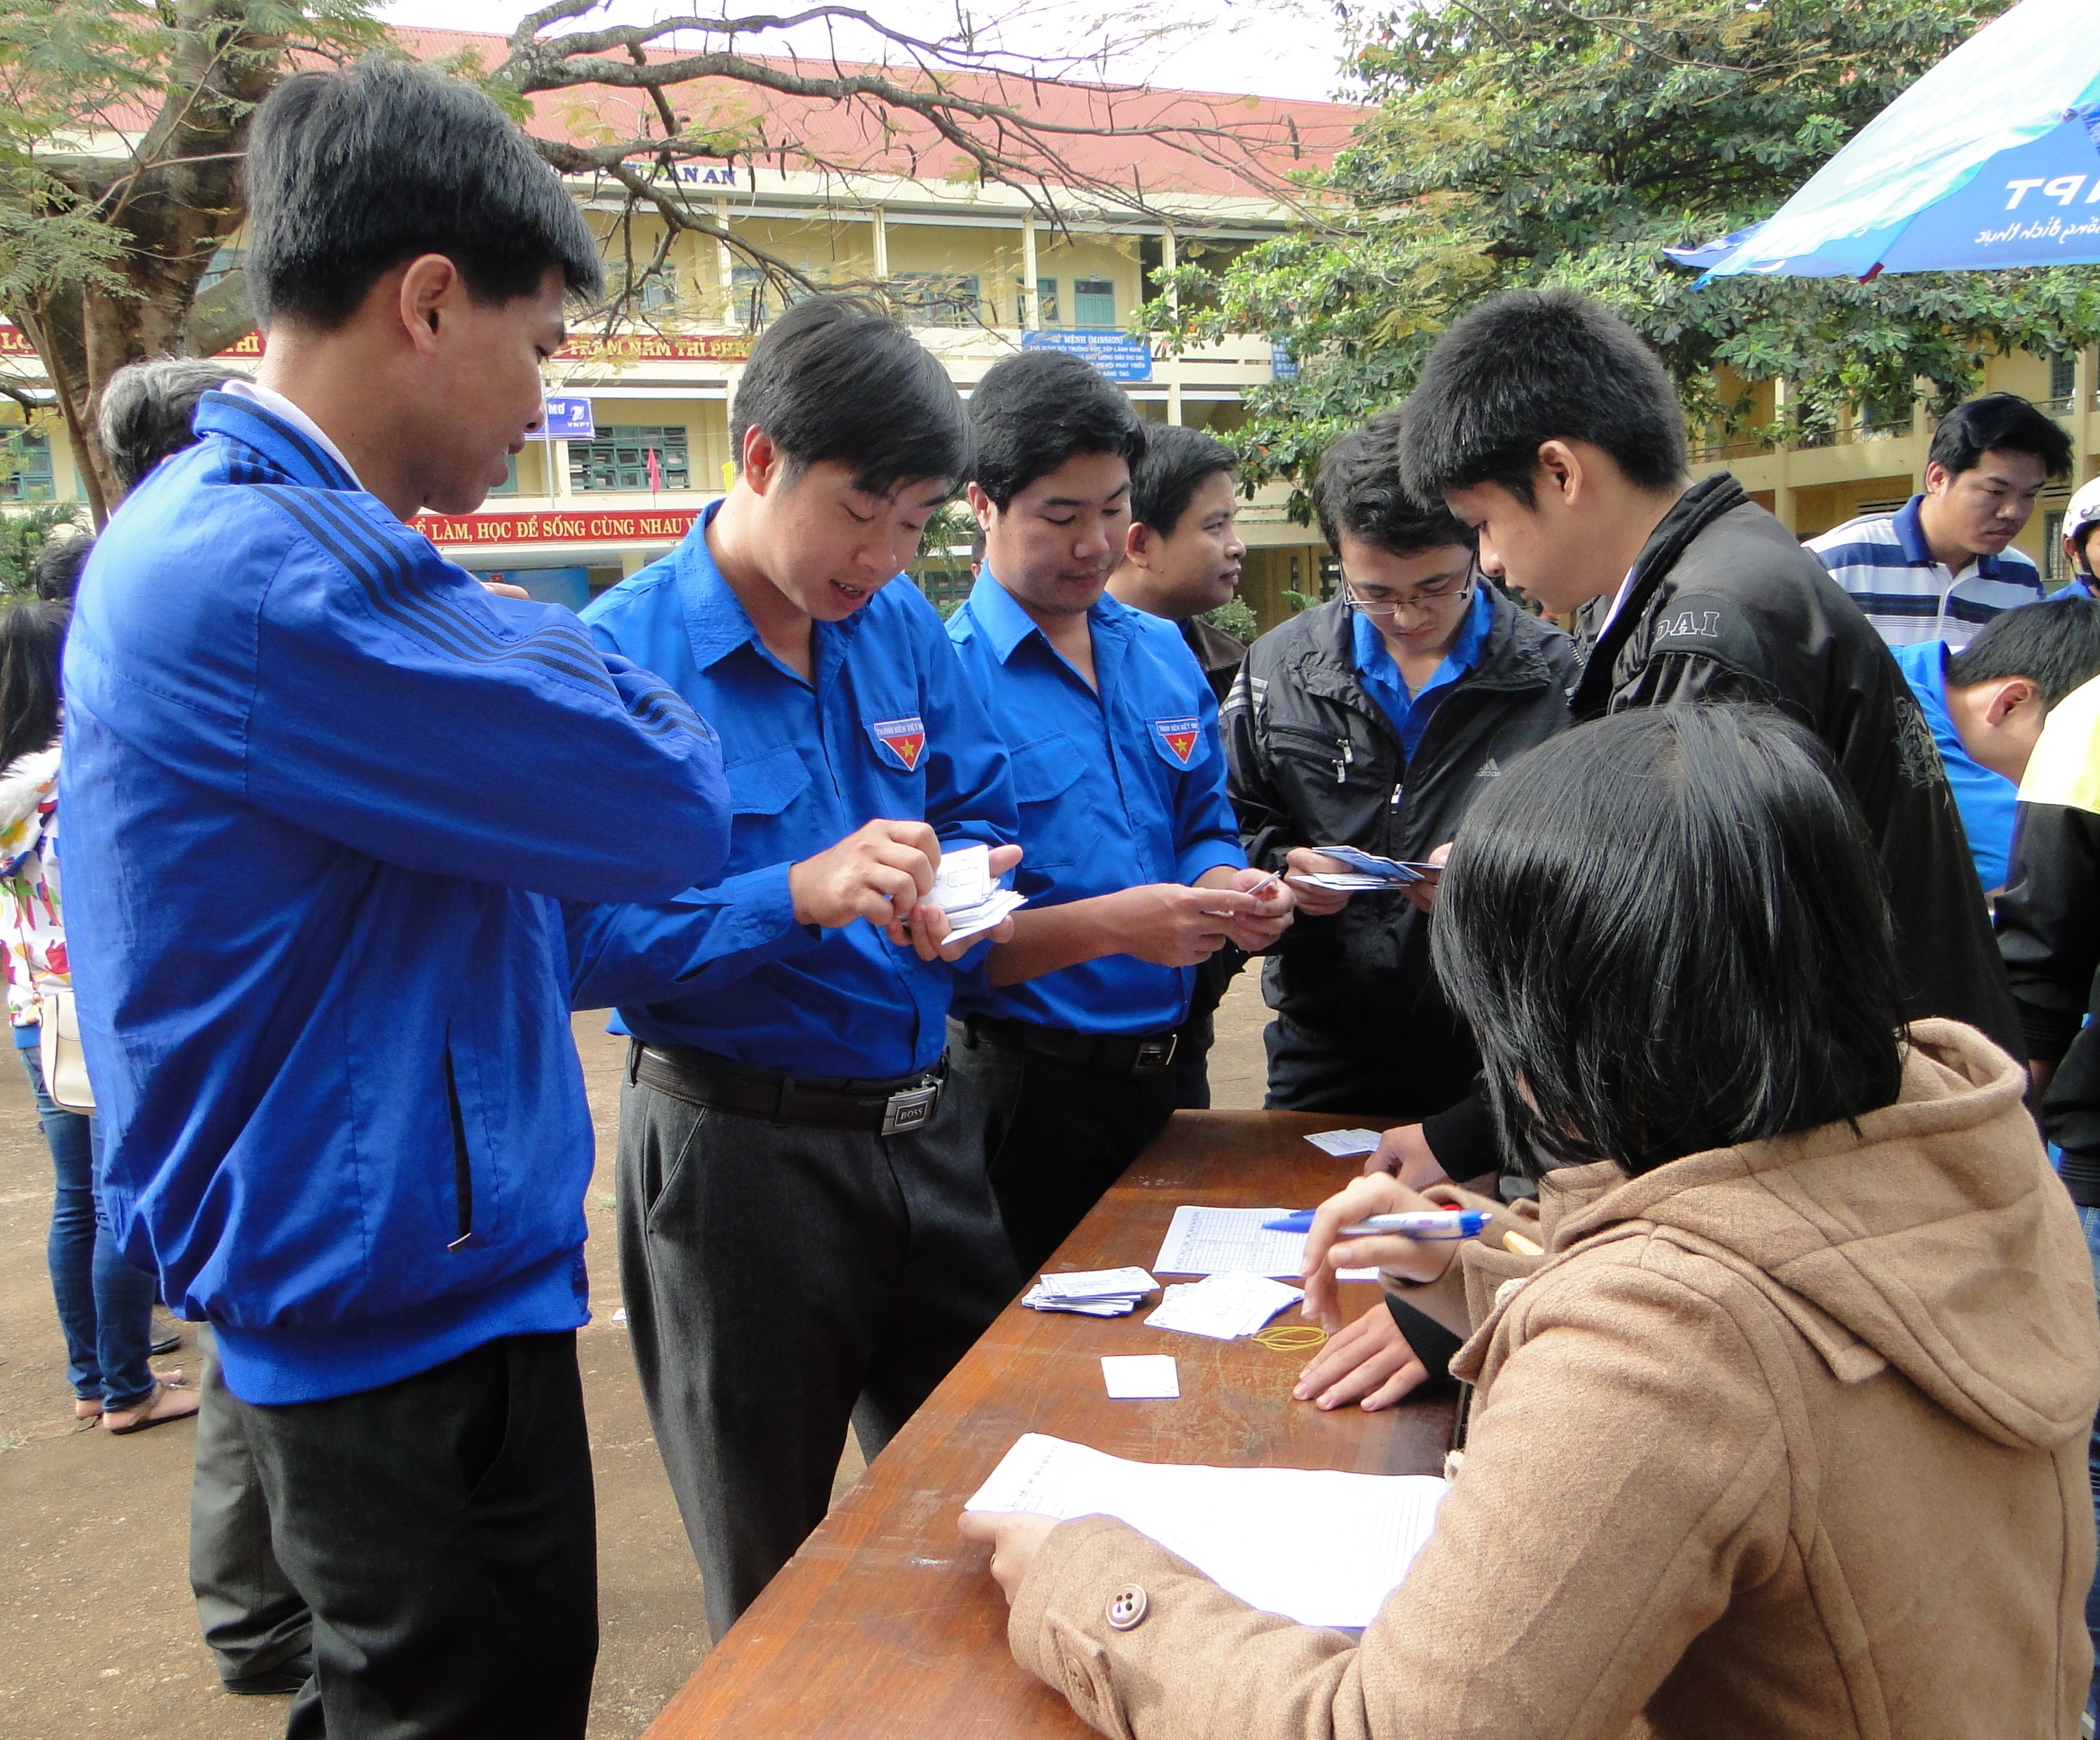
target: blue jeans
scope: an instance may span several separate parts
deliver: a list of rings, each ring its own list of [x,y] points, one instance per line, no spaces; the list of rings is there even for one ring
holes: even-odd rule
[[[151,1395],[156,1381],[147,1364],[155,1280],[123,1260],[94,1187],[94,1177],[101,1144],[98,1120],[58,1107],[46,1093],[39,1051],[33,1047],[19,1050],[36,1101],[41,1128],[54,1163],[57,1185],[48,1245],[48,1262],[58,1313],[67,1346],[68,1377],[76,1396],[117,1412],[135,1405]]]
[[[2096,1568],[2095,1580],[2087,1598],[2086,1615],[2089,1633],[2095,1645],[2096,1661],[2095,1677],[2089,1694],[2087,1708],[2089,1714],[2100,1709],[2100,1568]],[[2094,1267],[2096,1285],[2100,1285],[2100,1208],[2081,1206],[2077,1209],[2087,1237]],[[2096,1418],[2089,1446],[2089,1478],[2095,1504],[2096,1529],[2100,1529],[2100,1418]]]

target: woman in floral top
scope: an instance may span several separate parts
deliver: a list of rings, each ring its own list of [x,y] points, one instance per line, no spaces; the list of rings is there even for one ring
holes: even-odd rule
[[[59,656],[70,611],[63,603],[15,602],[0,612],[0,957],[4,960],[9,1017],[55,1166],[57,1187],[47,1253],[53,1290],[67,1343],[76,1415],[121,1434],[194,1414],[199,1401],[194,1390],[178,1389],[180,1371],[158,1379],[148,1365],[154,1281],[122,1258],[95,1192],[94,1173],[101,1141],[95,1119],[59,1108],[47,1094],[40,1055],[40,988],[70,988],[60,904],[58,815]]]

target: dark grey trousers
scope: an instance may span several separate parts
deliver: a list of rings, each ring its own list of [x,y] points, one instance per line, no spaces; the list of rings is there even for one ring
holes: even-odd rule
[[[631,1081],[623,1087],[618,1168],[619,1258],[631,1342],[655,1435],[701,1574],[710,1632],[719,1639],[824,1517],[849,1422],[871,1459],[1013,1297],[1019,1284],[985,1171],[980,1133],[947,1100],[926,1127],[898,1137],[806,1129],[698,1107]]]
[[[244,1415],[225,1390],[215,1352],[207,1359],[201,1386],[191,1502],[190,1580],[204,1638],[223,1681],[259,1680],[277,1671],[310,1672],[312,1614],[279,1565],[273,1547],[269,1511],[247,1440]]]

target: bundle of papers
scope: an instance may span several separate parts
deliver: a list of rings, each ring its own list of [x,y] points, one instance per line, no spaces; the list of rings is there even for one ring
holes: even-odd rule
[[[1299,1278],[1303,1272],[1306,1234],[1267,1231],[1262,1223],[1284,1217],[1281,1209],[1228,1209],[1184,1205],[1176,1209],[1153,1268],[1163,1272],[1208,1274],[1235,1273]],[[1339,1280],[1377,1280],[1376,1269],[1339,1270]]]
[[[974,1512],[1032,1513],[1064,1520],[1095,1514],[1114,1516],[1193,1565],[1241,1601],[1305,1625],[1349,1628],[1368,1626],[1432,1534],[1446,1483],[1428,1476],[1384,1477],[1338,1472],[1138,1463],[1039,1433],[1023,1436],[964,1508]]]
[[[1166,1287],[1163,1303],[1145,1319],[1148,1326],[1225,1341],[1256,1334],[1279,1311],[1302,1298],[1302,1289],[1251,1273],[1221,1273],[1197,1282]]]
[[[1343,871],[1293,875],[1293,879],[1313,886],[1336,890],[1354,891],[1398,888],[1426,879],[1440,867],[1404,862],[1345,845],[1324,845],[1315,848],[1320,854],[1336,860],[1348,867]]]
[[[981,844],[944,849],[927,899],[943,909],[950,922],[949,942],[975,934],[994,927],[1025,902],[1025,897],[998,885],[988,869],[989,847]]]
[[[1034,1310],[1065,1312],[1104,1317],[1129,1315],[1146,1296],[1157,1289],[1158,1283],[1142,1268],[1133,1266],[1113,1270],[1043,1274],[1021,1303]]]

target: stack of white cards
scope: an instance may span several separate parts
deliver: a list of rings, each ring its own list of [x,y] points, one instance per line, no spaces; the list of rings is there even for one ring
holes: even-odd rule
[[[1309,1135],[1303,1139],[1331,1156],[1346,1157],[1374,1152],[1381,1145],[1382,1133],[1374,1129],[1360,1128],[1320,1132]]]
[[[1302,1290],[1262,1276],[1247,1273],[1221,1273],[1197,1282],[1166,1287],[1163,1302],[1146,1320],[1148,1326],[1228,1341],[1258,1333],[1276,1313],[1302,1298]]]
[[[1028,1308],[1108,1317],[1128,1315],[1159,1285],[1143,1268],[1132,1266],[1104,1271],[1044,1274],[1021,1302]]]
[[[947,941],[952,941],[991,929],[1024,903],[1026,897],[998,885],[988,868],[989,847],[981,844],[943,849],[934,887],[926,898],[947,913],[950,927]]]
[[[1432,867],[1409,864],[1345,845],[1322,845],[1314,850],[1349,867],[1345,871],[1300,874],[1293,873],[1291,879],[1319,888],[1345,891],[1354,891],[1399,888],[1425,879],[1425,871]]]

